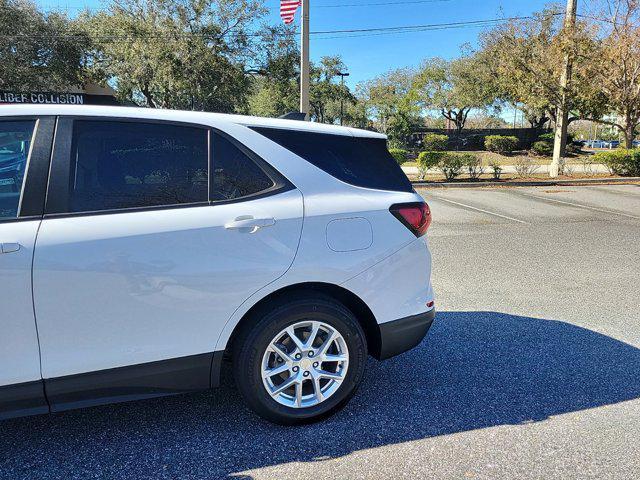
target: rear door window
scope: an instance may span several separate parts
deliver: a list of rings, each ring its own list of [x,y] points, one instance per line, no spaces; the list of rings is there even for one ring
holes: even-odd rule
[[[388,151],[385,139],[377,138],[359,137],[263,127],[250,127],[255,131],[275,142],[340,180],[355,186],[377,189],[409,192],[413,191],[412,185],[398,164]]]
[[[212,162],[213,166],[211,196],[211,201],[227,201],[255,195],[276,187],[275,182],[238,146],[233,141],[216,132],[213,136]]]
[[[20,201],[20,196],[25,175],[35,124],[34,120],[26,121],[0,121],[0,220],[17,218]]]
[[[68,206],[69,212],[84,212],[131,208],[165,206],[208,202],[208,129],[170,124],[115,121],[76,120],[74,123]]]

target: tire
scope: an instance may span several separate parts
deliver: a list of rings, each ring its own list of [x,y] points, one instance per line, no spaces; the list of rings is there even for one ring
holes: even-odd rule
[[[251,328],[246,328],[234,343],[232,352],[233,368],[236,385],[249,407],[262,417],[272,422],[283,425],[294,425],[310,423],[326,418],[343,407],[354,394],[363,377],[367,358],[366,338],[360,325],[351,311],[331,297],[314,293],[291,295],[277,301],[267,310],[255,313]],[[308,323],[315,322],[295,330],[297,338],[311,342],[313,326],[317,325],[315,344],[308,350],[295,349],[295,344],[289,335],[282,337],[288,345],[275,342],[278,336],[289,327]],[[263,381],[263,371],[272,371],[267,367],[280,364],[289,370]],[[300,387],[294,385],[275,397],[269,393],[294,378],[302,380]],[[343,375],[342,380],[321,378],[326,369],[335,371],[337,375]],[[281,350],[292,350],[287,358],[275,353],[275,345]],[[330,337],[336,338],[325,354],[320,353]],[[348,362],[322,362],[326,358],[346,358]],[[302,352],[302,360],[295,360],[295,352]],[[264,382],[283,382],[278,385],[269,386]],[[331,334],[331,329],[335,329],[341,339]],[[298,387],[305,396],[298,396]],[[305,361],[308,355],[317,357]],[[320,391],[327,390],[318,396],[318,385]],[[312,365],[308,364],[313,360],[319,360]],[[298,373],[293,373],[298,365]]]

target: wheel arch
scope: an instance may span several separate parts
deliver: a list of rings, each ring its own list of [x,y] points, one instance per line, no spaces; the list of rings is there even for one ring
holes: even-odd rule
[[[365,333],[368,349],[368,353],[376,358],[379,358],[381,347],[381,339],[379,326],[373,313],[363,300],[351,291],[334,284],[319,282],[308,282],[306,283],[292,284],[274,291],[270,293],[255,303],[242,317],[234,328],[225,346],[225,357],[230,358],[233,353],[232,348],[235,341],[239,334],[254,324],[261,311],[269,309],[269,303],[277,299],[294,294],[315,293],[322,293],[340,302],[353,313]]]

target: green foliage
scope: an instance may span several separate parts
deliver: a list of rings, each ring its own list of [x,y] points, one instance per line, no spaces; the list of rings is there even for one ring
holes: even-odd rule
[[[389,152],[394,158],[399,165],[401,165],[407,161],[407,157],[408,153],[407,150],[402,149],[398,148],[391,148],[390,147]]]
[[[442,116],[453,123],[458,131],[464,128],[469,112],[474,108],[481,109],[491,106],[496,99],[497,92],[493,87],[494,83],[485,80],[490,75],[486,67],[477,55],[468,54],[451,61],[440,58],[432,58],[425,61],[416,75],[413,82],[410,97],[424,109],[433,109],[439,111]]]
[[[413,118],[404,111],[400,111],[390,118],[387,127],[387,134],[391,145],[400,148],[408,146],[411,135],[414,131],[415,125]]]
[[[448,182],[459,176],[463,169],[467,164],[467,154],[446,152],[442,156],[438,165],[439,169],[440,169]]]
[[[247,114],[266,117],[277,117],[299,109],[299,89],[297,79],[298,71],[299,53],[295,38],[287,34],[287,28],[283,26],[265,27],[261,41],[258,45],[256,63],[260,68],[248,70],[252,74],[248,103]]]
[[[342,101],[343,107],[343,111],[347,112],[347,106],[356,103],[356,98],[350,91],[347,86],[342,84],[336,72],[343,72],[347,69],[340,56],[326,56],[321,58],[320,63],[311,65],[310,102],[311,110],[310,114],[313,120],[323,123],[338,123],[340,118],[340,102]]]
[[[492,170],[493,177],[495,180],[499,180],[502,172],[503,170],[502,166],[499,162],[493,161],[492,160],[489,165]]]
[[[612,173],[625,176],[640,176],[640,149],[625,149],[621,148],[612,150],[599,152],[594,155],[593,160],[596,163],[603,163],[609,168]]]
[[[91,43],[89,38],[66,15],[54,12],[44,13],[37,8],[36,4],[28,0],[0,0],[0,89],[21,91],[38,90],[54,91],[59,90],[67,90],[71,87],[81,85],[84,81],[89,80],[85,66]]]
[[[543,140],[539,140],[534,142],[530,150],[536,155],[541,156],[551,156],[553,152],[553,143]]]
[[[542,134],[538,136],[538,141],[541,141],[553,144],[555,139],[555,135],[552,131],[548,133]]]
[[[448,137],[447,135],[431,133],[425,133],[422,143],[426,151],[442,151],[446,150],[448,143]]]
[[[253,50],[259,38],[248,34],[255,21],[266,12],[260,0],[164,0],[160,2],[149,2],[142,0],[118,0],[96,14],[85,13],[77,19],[94,42],[93,57],[90,62],[93,70],[104,75],[115,87],[120,98],[151,107],[193,109],[224,112],[246,111],[251,79],[245,72],[246,53]],[[125,41],[112,41],[124,37]]]
[[[441,151],[424,151],[420,152],[417,158],[418,167],[420,174],[420,178],[424,179],[428,170],[434,168],[438,166],[445,153]]]
[[[494,84],[500,100],[516,106],[522,111],[532,126],[539,128],[550,119],[555,117],[555,113],[563,98],[563,88],[560,81],[565,56],[570,48],[573,53],[573,69],[571,85],[567,99],[572,117],[576,115],[597,118],[608,112],[606,95],[593,80],[602,68],[598,50],[599,42],[593,22],[578,22],[570,45],[563,29],[562,17],[557,14],[556,6],[550,5],[543,10],[523,19],[513,19],[500,24],[481,34],[479,56],[492,74],[487,81]]]
[[[501,154],[511,153],[516,150],[518,145],[518,141],[517,137],[513,136],[491,135],[485,137],[484,145],[485,143],[485,149],[489,151]]]
[[[462,153],[460,155],[468,172],[469,176],[472,180],[478,180],[484,172],[484,167],[483,167],[481,158],[478,155],[470,153]]]

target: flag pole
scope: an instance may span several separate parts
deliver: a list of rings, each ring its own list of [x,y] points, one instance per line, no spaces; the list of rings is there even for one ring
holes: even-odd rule
[[[309,113],[310,109],[309,100],[309,85],[310,81],[309,62],[309,0],[301,0],[301,48],[300,71],[300,112],[305,114],[305,120],[309,120]]]

